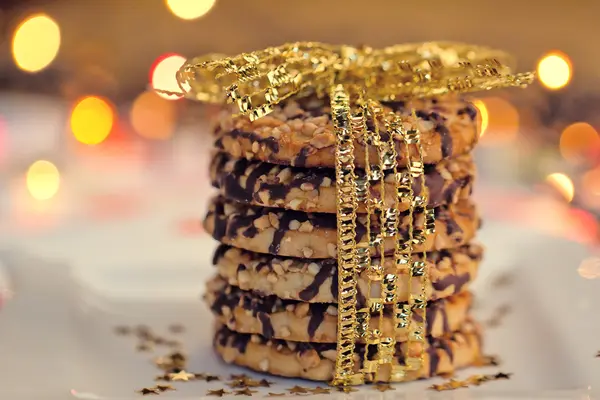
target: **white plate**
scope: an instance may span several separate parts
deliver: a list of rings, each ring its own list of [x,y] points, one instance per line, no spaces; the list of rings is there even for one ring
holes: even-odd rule
[[[117,325],[145,324],[162,333],[170,323],[183,323],[187,328],[182,338],[190,358],[190,370],[224,376],[244,372],[257,378],[261,375],[221,364],[211,350],[211,316],[199,299],[203,281],[213,272],[208,260],[214,243],[206,238],[148,237],[149,228],[143,224],[130,224],[126,227],[73,231],[43,242],[33,242],[19,250],[14,248],[0,254],[5,270],[4,286],[11,284],[8,293],[14,293],[0,311],[0,399],[130,399],[139,397],[134,390],[154,384],[153,379],[157,372],[150,362],[150,354],[136,352],[134,338],[116,336],[112,329]],[[584,259],[593,260],[591,253],[582,245],[514,226],[490,223],[481,231],[481,239],[488,247],[485,264],[475,287],[479,299],[475,311],[483,322],[507,304],[511,309],[496,328],[489,328],[485,335],[486,353],[499,355],[503,362],[500,367],[461,371],[459,378],[475,373],[507,372],[513,374],[510,380],[490,382],[478,387],[445,392],[426,390],[428,386],[443,379],[396,385],[397,390],[381,393],[367,387],[349,395],[340,393],[335,396],[368,399],[489,399],[514,398],[591,399],[600,381],[600,358],[595,357],[600,348],[600,320],[597,309],[600,304],[600,279],[583,279],[577,270]],[[178,391],[163,394],[167,399],[202,399],[208,389],[223,388],[223,383],[192,382],[175,385]],[[254,395],[282,391],[297,384],[314,388],[311,382],[268,377],[276,384]],[[503,286],[494,283],[503,275],[513,279]]]

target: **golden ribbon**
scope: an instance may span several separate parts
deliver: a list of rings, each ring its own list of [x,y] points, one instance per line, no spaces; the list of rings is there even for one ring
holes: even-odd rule
[[[381,102],[417,97],[429,97],[507,87],[523,87],[532,82],[534,73],[512,73],[512,58],[502,51],[460,43],[436,42],[399,45],[376,50],[369,47],[334,46],[311,42],[299,42],[230,57],[209,55],[188,60],[176,74],[181,92],[175,94],[206,102],[237,104],[240,112],[252,121],[271,112],[276,104],[291,96],[312,93],[329,97],[336,141],[338,304],[337,356],[332,385],[358,384],[368,381],[401,381],[422,376],[426,344],[426,292],[428,273],[425,262],[412,260],[413,245],[425,242],[434,229],[434,212],[429,207],[423,186],[418,197],[412,189],[416,178],[423,184],[424,165],[419,132],[408,120],[393,113],[384,115]],[[377,159],[369,160],[369,151],[365,151],[364,172],[355,168],[355,142],[376,148]],[[365,270],[369,279],[368,304],[356,304],[357,277]],[[396,207],[385,207],[384,176],[392,172],[396,186]],[[398,274],[409,274],[408,303],[396,302]],[[359,201],[366,205],[366,233],[361,239],[356,236],[357,216],[356,212]],[[383,336],[381,323],[385,306],[392,309],[395,335]],[[407,202],[409,226],[406,238],[399,233],[400,214],[397,207],[400,202]],[[396,342],[396,332],[407,331],[408,340],[403,347]],[[385,240],[395,243],[394,255],[384,254]],[[397,149],[403,149],[407,165],[398,165]],[[394,271],[384,269],[385,259],[393,256]],[[379,327],[371,327],[371,315],[379,315]],[[357,341],[364,344],[360,351],[362,363],[357,362]],[[370,182],[379,182],[380,193],[373,193]],[[380,120],[388,135],[380,135]],[[421,284],[411,288],[413,280]],[[372,288],[378,295],[370,296]],[[367,129],[367,121],[374,127]]]

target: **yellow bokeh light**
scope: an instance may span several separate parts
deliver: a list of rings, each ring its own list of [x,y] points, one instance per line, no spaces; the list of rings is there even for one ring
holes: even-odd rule
[[[186,60],[183,56],[175,54],[173,55],[161,56],[154,65],[150,73],[151,86],[155,89],[164,90],[174,92],[179,92],[180,90],[176,78],[176,73]],[[180,96],[161,93],[156,93],[161,97],[171,100],[175,100],[180,98]]]
[[[594,128],[590,124],[583,122],[577,122],[565,128],[560,137],[559,148],[562,156],[567,160],[575,162],[585,160],[588,152],[599,147],[600,147],[600,137]]]
[[[480,136],[483,136],[488,126],[489,121],[489,117],[487,108],[485,104],[482,100],[473,100],[473,105],[478,109],[481,121],[480,130]]]
[[[114,112],[112,106],[103,98],[92,96],[88,96],[77,102],[72,112],[70,124],[74,137],[80,142],[89,145],[96,145],[104,141],[109,134],[112,128],[114,120]]]
[[[31,165],[28,170],[26,176],[26,185],[29,192],[34,199],[39,200],[47,200],[55,196],[59,189],[60,183],[60,174],[57,167],[51,162],[44,160],[38,160]]]
[[[546,87],[553,90],[559,89],[567,85],[571,78],[572,72],[571,63],[568,57],[564,54],[555,52],[546,55],[539,61],[537,69],[540,82]]]
[[[174,103],[163,98],[154,92],[149,91],[141,94],[137,97],[132,106],[130,116],[131,123],[135,131],[141,136],[150,139],[164,140],[170,138],[173,133],[175,125],[176,107]]]
[[[173,14],[178,17],[185,20],[193,20],[201,17],[208,13],[215,4],[216,0],[165,0],[166,5]]]
[[[12,42],[12,52],[13,58],[17,66],[21,69],[28,72],[36,72],[40,71],[46,67],[55,59],[60,47],[61,38],[59,26],[53,19],[46,15],[42,14],[38,14],[30,17],[20,24],[15,31]]]
[[[553,173],[546,176],[546,181],[558,191],[568,202],[572,201],[574,194],[574,185],[571,179],[566,175],[562,173]]]

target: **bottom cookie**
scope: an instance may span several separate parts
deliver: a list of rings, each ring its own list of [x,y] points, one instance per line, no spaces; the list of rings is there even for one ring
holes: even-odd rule
[[[214,340],[214,346],[217,352],[225,362],[276,375],[322,381],[332,381],[337,353],[335,344],[294,342],[274,339],[268,340],[259,335],[241,334],[232,331],[222,325],[218,325]],[[443,338],[429,338],[425,348],[424,363],[419,371],[410,375],[407,380],[411,380],[449,373],[472,364],[481,357],[481,336],[477,326],[469,321],[464,324],[460,331],[455,332]],[[396,365],[402,365],[407,351],[414,356],[419,350],[419,344],[412,344],[409,350],[407,343],[397,343],[394,361]],[[357,371],[365,352],[365,345],[356,344],[355,366]],[[390,380],[390,366],[382,366],[378,372],[376,379],[382,381]],[[368,358],[373,359],[374,355],[370,348]]]

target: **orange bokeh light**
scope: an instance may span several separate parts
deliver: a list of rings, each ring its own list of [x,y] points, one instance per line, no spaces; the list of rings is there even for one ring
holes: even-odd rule
[[[153,89],[165,90],[173,92],[180,92],[180,89],[176,79],[176,73],[186,60],[183,56],[176,54],[166,54],[159,57],[153,64],[150,70],[150,83]],[[181,96],[158,93],[159,96],[170,100],[175,100],[181,98]]]
[[[515,139],[519,129],[519,114],[517,110],[511,103],[504,99],[499,97],[489,97],[484,99],[480,99],[481,103],[478,107],[482,115],[482,131],[481,144],[492,144],[507,143]],[[485,120],[482,110],[485,109]],[[483,107],[479,108],[482,103]],[[487,121],[486,125],[483,124]]]
[[[584,161],[587,155],[594,150],[600,147],[600,137],[594,128],[590,124],[583,122],[578,122],[567,126],[561,134],[559,148],[562,156],[568,161],[575,162]]]
[[[591,170],[585,173],[582,178],[582,185],[584,189],[590,193],[595,196],[600,196],[600,167]]]
[[[70,121],[71,129],[75,138],[81,143],[89,145],[96,145],[104,141],[110,133],[114,122],[114,109],[107,99],[94,96],[88,96],[78,101],[73,109]]]
[[[135,131],[141,136],[150,139],[164,140],[171,137],[175,127],[176,107],[174,103],[165,99],[154,92],[147,91],[138,96],[132,105],[130,115],[130,121]]]

